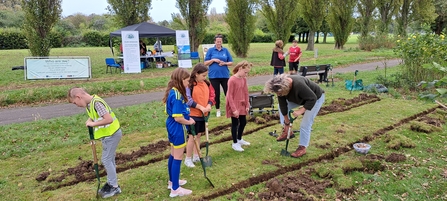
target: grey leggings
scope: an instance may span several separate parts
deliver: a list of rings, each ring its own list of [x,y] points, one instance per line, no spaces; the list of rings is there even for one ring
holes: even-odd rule
[[[101,159],[106,171],[107,175],[107,183],[110,185],[115,187],[118,186],[116,168],[115,160],[116,150],[122,136],[122,132],[120,128],[111,136],[101,138],[102,146],[103,150],[102,151],[102,157]]]

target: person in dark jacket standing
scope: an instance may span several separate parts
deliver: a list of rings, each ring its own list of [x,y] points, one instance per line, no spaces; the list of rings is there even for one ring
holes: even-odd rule
[[[274,67],[274,75],[284,74],[282,73],[284,73],[285,59],[286,54],[283,52],[283,48],[284,44],[282,40],[278,40],[275,42],[275,46],[273,49],[270,65]]]
[[[309,145],[313,122],[325,100],[324,90],[315,83],[306,78],[299,75],[294,75],[280,74],[268,80],[265,85],[264,92],[269,93],[277,93],[280,110],[284,118],[284,122],[280,122],[285,125],[281,136],[277,137],[277,141],[282,141],[287,139],[287,133],[290,129],[290,121],[288,115],[289,110],[300,107],[294,111],[292,115],[296,117],[303,115],[300,127],[300,134],[299,145],[295,152],[290,155],[296,158],[306,154],[306,149]]]

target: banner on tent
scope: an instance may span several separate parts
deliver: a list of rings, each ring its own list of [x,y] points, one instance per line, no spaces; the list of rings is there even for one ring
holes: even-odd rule
[[[121,35],[123,48],[123,52],[124,68],[124,73],[141,73],[140,53],[139,36],[139,32],[137,31],[121,31]]]
[[[190,47],[189,38],[189,34],[188,30],[176,30],[176,42],[178,54],[178,61],[179,67],[184,68],[192,68],[191,54]]]

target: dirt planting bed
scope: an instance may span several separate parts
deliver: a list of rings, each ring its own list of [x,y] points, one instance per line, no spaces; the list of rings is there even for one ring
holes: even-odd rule
[[[229,195],[237,191],[244,195],[246,200],[310,200],[321,199],[325,189],[334,185],[330,177],[315,178],[310,176],[315,172],[311,166],[322,161],[328,162],[343,154],[353,150],[352,145],[356,142],[351,142],[350,144],[342,145],[331,152],[323,155],[319,157],[285,167],[281,166],[274,161],[263,161],[262,165],[274,165],[281,168],[274,171],[265,173],[234,184],[227,188],[214,191],[199,200],[208,200]],[[79,158],[80,162],[77,166],[60,171],[55,173],[43,172],[36,177],[36,180],[41,182],[43,187],[42,191],[54,190],[62,187],[74,185],[81,182],[96,180],[94,173],[92,161]],[[169,148],[169,143],[165,139],[158,142],[150,144],[130,153],[117,153],[116,159],[117,163],[117,172],[121,172],[161,161],[167,159],[169,155],[165,155],[161,154]],[[324,115],[336,112],[342,112],[363,105],[375,102],[381,100],[376,95],[361,94],[353,99],[338,99],[321,109],[319,115]],[[382,165],[382,161],[391,162],[400,162],[406,160],[405,155],[393,154],[386,156],[369,154],[361,161],[362,167],[344,170],[345,173],[353,171],[361,171],[369,173],[381,171],[386,167]],[[392,125],[379,129],[360,140],[367,143],[402,125],[418,119],[426,119],[427,115],[434,112],[437,108],[432,108],[415,115],[405,118]],[[245,131],[244,135],[249,135],[263,129],[277,124],[278,114],[269,115],[263,114],[262,116],[249,119],[250,122],[260,125],[252,130]],[[239,190],[265,182],[266,186],[265,190],[255,195],[251,193],[246,194]],[[216,126],[210,130],[210,134],[218,136],[230,129],[230,124]],[[339,187],[339,197],[342,198],[346,195],[353,193],[355,189],[351,187]],[[225,143],[231,140],[231,136],[227,136],[215,141],[210,142],[210,144]],[[304,174],[291,176],[286,173],[302,169],[303,167],[307,167]],[[428,121],[420,120],[430,125],[441,126],[445,122],[439,123],[435,118]],[[139,159],[149,154],[155,157],[145,161]],[[105,176],[104,168],[100,166],[100,175]],[[318,147],[324,149],[326,145],[321,145]],[[200,146],[202,147],[206,146],[204,142]]]

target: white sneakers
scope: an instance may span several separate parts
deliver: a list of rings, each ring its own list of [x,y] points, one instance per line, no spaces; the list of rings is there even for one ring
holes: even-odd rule
[[[186,166],[191,168],[195,167],[195,166],[191,157],[186,157],[184,163]]]
[[[169,196],[172,197],[183,196],[190,195],[192,192],[192,190],[187,189],[180,187],[176,190],[172,190],[172,188]]]
[[[232,146],[232,148],[236,151],[237,151],[241,152],[245,150],[241,147],[244,145],[250,145],[250,143],[241,139],[240,141],[239,139],[237,143],[233,143]]]
[[[192,161],[193,163],[200,162],[200,159],[198,155],[194,155]]]
[[[232,147],[235,151],[241,152],[245,150],[240,146],[242,145],[238,143],[234,143],[233,142]]]
[[[221,116],[221,112],[220,111],[216,111],[216,117],[220,117]]]
[[[187,180],[179,180],[179,185],[182,186],[186,184],[187,182]],[[168,187],[166,188],[171,189],[172,187],[172,182],[170,181],[168,181]]]
[[[250,143],[246,141],[245,142],[242,138],[240,141],[239,139],[237,143],[241,145],[250,145]]]

